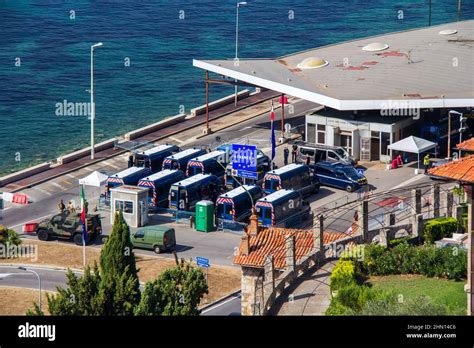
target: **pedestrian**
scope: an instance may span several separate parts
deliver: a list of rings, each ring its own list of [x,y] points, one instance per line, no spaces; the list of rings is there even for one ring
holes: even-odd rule
[[[284,164],[285,166],[288,165],[289,150],[288,147],[285,147],[284,150]]]
[[[58,205],[58,207],[60,211],[60,213],[63,213],[65,211],[66,207],[62,199],[61,199]]]
[[[296,163],[297,159],[297,150],[298,148],[296,144],[295,143],[292,147],[292,163]]]
[[[70,214],[76,213],[74,212],[76,211],[74,206],[70,200],[68,203],[67,209]]]
[[[423,161],[424,167],[424,171],[426,175],[428,170],[429,169],[430,163],[430,155],[428,154],[426,154]]]
[[[132,167],[133,165],[133,155],[130,155],[128,158],[128,168]]]
[[[309,155],[308,155],[306,159],[306,165],[309,166],[310,166],[311,159]]]

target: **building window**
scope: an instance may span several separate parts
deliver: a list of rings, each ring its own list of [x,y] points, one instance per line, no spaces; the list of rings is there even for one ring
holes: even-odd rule
[[[389,152],[388,145],[390,145],[390,133],[382,132],[381,133],[381,155],[389,155]]]
[[[320,144],[326,144],[325,138],[326,132],[326,126],[324,125],[319,125],[318,123],[317,128],[317,135],[316,133],[317,139],[317,143]]]
[[[115,201],[115,211],[123,210],[121,211],[125,214],[133,214],[134,210],[134,205],[132,201],[116,200]]]
[[[316,129],[316,125],[313,123],[307,123],[307,127],[306,140],[309,144],[310,143],[314,144],[315,142]]]
[[[352,155],[352,136],[350,135],[342,134],[340,138],[341,140],[341,146],[344,147],[349,154],[350,155]]]

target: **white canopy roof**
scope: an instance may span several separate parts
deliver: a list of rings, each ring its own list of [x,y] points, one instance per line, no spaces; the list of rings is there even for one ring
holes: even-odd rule
[[[95,171],[90,174],[84,178],[78,180],[80,185],[84,185],[98,187],[104,185],[108,177],[108,176],[104,174],[97,171]]]
[[[435,147],[436,143],[420,138],[413,136],[411,136],[406,138],[392,144],[388,146],[388,149],[404,152],[414,153],[419,154]]]

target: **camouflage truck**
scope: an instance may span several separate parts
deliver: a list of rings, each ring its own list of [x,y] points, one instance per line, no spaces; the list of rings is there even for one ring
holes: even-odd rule
[[[38,239],[44,241],[50,240],[54,238],[61,239],[66,239],[74,241],[78,245],[82,245],[82,230],[81,213],[71,213],[65,212],[53,216],[52,218],[41,221],[38,225],[36,232]],[[86,217],[87,245],[95,241],[97,237],[101,236],[102,230],[100,215],[96,214],[88,214]]]

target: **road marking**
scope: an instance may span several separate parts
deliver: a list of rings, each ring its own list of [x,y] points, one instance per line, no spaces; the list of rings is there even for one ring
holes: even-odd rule
[[[106,162],[108,161],[104,162],[105,165],[113,168],[117,170],[118,170],[121,168],[115,165],[110,162]]]
[[[421,179],[425,177],[423,174],[419,174],[415,176],[398,185],[393,188],[392,189],[392,190],[395,189],[405,186]]]
[[[53,194],[49,192],[44,189],[43,189],[38,186],[34,186],[33,188],[32,186],[32,189],[40,191],[40,192],[49,196],[50,196]]]
[[[77,179],[77,177],[69,173],[65,174],[65,175],[73,179]]]
[[[66,188],[53,181],[52,181],[48,184],[50,184],[62,190],[66,190]]]
[[[55,214],[56,213],[51,213],[49,214],[44,216],[22,223],[12,226],[8,227],[11,229],[15,229],[17,227],[22,226],[28,223],[33,222],[37,222],[38,220],[42,220],[51,216]]]
[[[183,144],[183,141],[177,138],[170,136],[169,139],[170,139],[181,144],[182,142]]]
[[[242,297],[241,296],[239,293],[239,295],[233,296],[229,299],[216,305],[209,308],[201,312],[201,314],[202,314],[206,313],[223,305],[230,302],[235,300]]]

